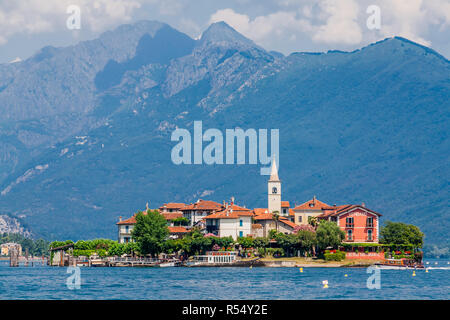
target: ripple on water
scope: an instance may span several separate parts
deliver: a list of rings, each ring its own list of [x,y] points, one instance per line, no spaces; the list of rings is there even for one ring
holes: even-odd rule
[[[304,268],[301,274],[297,268],[129,268],[81,268],[81,290],[69,290],[66,285],[68,274],[66,268],[37,267],[29,268],[11,268],[0,264],[0,299],[184,299],[310,299],[448,299],[450,291],[449,269],[435,269],[428,272],[417,270],[414,278],[410,270],[381,270],[381,290],[369,290],[366,285],[367,279],[370,275],[362,268]],[[323,289],[322,280],[328,280],[329,288]]]

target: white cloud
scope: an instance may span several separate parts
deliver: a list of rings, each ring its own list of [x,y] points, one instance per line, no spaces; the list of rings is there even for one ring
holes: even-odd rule
[[[314,17],[312,6],[307,4],[298,7],[298,10],[280,11],[263,16],[258,16],[251,20],[248,15],[239,13],[230,8],[218,10],[210,17],[210,23],[220,21],[224,21],[234,28],[239,32],[260,44],[269,43],[273,37],[284,37],[292,41],[296,39],[299,34],[306,34],[310,35],[313,41],[325,43],[356,44],[361,42],[362,36],[361,29],[357,22],[359,8],[357,4],[354,0],[325,0],[320,4],[318,13]],[[318,20],[319,23],[314,24],[312,20]]]
[[[380,31],[383,37],[400,36],[404,37],[416,42],[429,46],[431,43],[422,37],[421,34],[425,34],[428,24],[426,10],[423,6],[422,0],[381,0],[380,3],[381,10],[382,24]]]
[[[102,31],[111,26],[121,23],[129,22],[132,18],[133,11],[142,5],[136,0],[29,0],[21,0],[19,1],[10,1],[0,2],[0,45],[6,43],[10,37],[17,33],[30,34],[36,34],[61,30],[66,27],[66,21],[69,16],[66,12],[68,5],[76,5],[80,7],[81,11],[81,26],[95,32]]]
[[[210,19],[210,23],[221,21],[224,21],[239,32],[258,43],[262,44],[267,41],[270,41],[270,37],[276,37],[285,36],[290,38],[300,31],[308,31],[310,27],[309,23],[305,20],[297,18],[297,13],[293,12],[281,11],[264,16],[259,16],[252,20],[247,15],[236,13],[233,9],[225,9],[219,10],[212,15]]]
[[[349,44],[351,45],[360,43],[362,39],[362,33],[360,25],[358,22],[358,16],[360,12],[360,6],[353,0],[326,0],[320,3],[321,13],[322,16],[327,16],[326,23],[318,27],[312,38],[316,42],[330,43]]]
[[[264,46],[269,46],[274,43],[274,38],[283,39],[287,42],[300,41],[306,38],[320,46],[332,45],[333,47],[348,48],[395,36],[401,36],[422,44],[430,46],[433,31],[446,32],[450,26],[450,0],[306,0],[284,0],[279,3],[278,9],[271,13],[250,18],[248,14],[235,12],[232,8],[218,10],[210,16],[210,23],[223,20],[245,36]],[[366,26],[366,21],[369,16],[366,12],[367,7],[371,5],[378,5],[381,9],[381,30],[369,30]]]
[[[395,36],[401,36],[422,44],[430,46],[432,41],[427,40],[431,28],[437,26],[441,32],[450,27],[450,2],[446,0],[380,0],[382,20],[382,27],[380,31],[382,35],[386,37]]]

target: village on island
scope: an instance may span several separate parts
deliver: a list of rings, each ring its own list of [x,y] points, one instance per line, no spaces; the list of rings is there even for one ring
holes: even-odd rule
[[[148,203],[144,211],[127,218],[119,217],[117,224],[117,240],[106,239],[53,241],[47,251],[40,246],[38,257],[29,254],[28,247],[24,257],[19,243],[1,243],[2,256],[10,256],[10,266],[18,266],[20,262],[27,264],[40,263],[56,266],[128,267],[229,266],[306,267],[331,267],[376,265],[381,268],[422,268],[424,234],[416,226],[399,222],[386,222],[384,226],[379,225],[381,214],[369,208],[364,204],[328,205],[315,197],[299,205],[292,206],[290,202],[282,200],[282,190],[276,162],[273,160],[267,187],[267,208],[248,208],[238,205],[234,197],[222,203],[200,199],[193,203],[166,203],[156,209],[150,209]]]
[[[164,267],[187,266],[245,266],[294,267],[325,266],[329,267],[348,266],[365,266],[375,264],[381,267],[408,268],[423,268],[422,257],[423,233],[415,226],[397,222],[389,222],[380,230],[380,213],[370,209],[364,204],[328,205],[315,197],[299,205],[291,206],[290,201],[282,201],[282,190],[276,162],[273,161],[267,187],[267,208],[248,208],[238,205],[233,197],[228,201],[218,202],[200,199],[193,203],[166,203],[156,209],[150,209],[148,203],[145,210],[126,218],[120,217],[117,224],[118,241],[104,239],[72,241],[54,241],[50,246],[49,264],[55,266],[155,266]]]

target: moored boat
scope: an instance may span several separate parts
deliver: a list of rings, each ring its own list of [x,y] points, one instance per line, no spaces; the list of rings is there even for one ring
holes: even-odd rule
[[[376,263],[375,265],[377,268],[384,269],[402,270],[413,269],[424,269],[424,267],[423,263],[418,263],[417,261],[410,259],[403,258],[401,259],[385,259],[385,261],[381,263]]]
[[[159,267],[176,267],[181,266],[181,261],[177,259],[172,259],[174,260],[168,260],[158,264]]]

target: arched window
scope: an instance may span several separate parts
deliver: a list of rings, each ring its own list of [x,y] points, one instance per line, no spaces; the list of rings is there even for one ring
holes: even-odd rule
[[[277,194],[277,189],[278,188],[274,187],[273,186],[272,191],[273,194]]]

